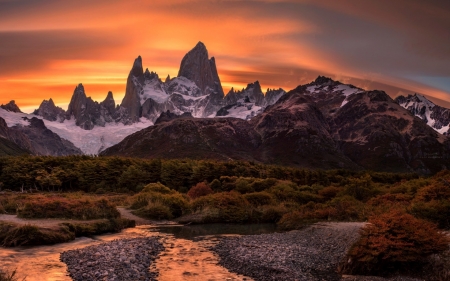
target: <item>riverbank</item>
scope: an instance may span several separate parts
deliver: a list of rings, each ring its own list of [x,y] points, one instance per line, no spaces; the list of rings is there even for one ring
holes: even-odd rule
[[[365,223],[346,222],[348,223],[318,223],[301,230],[297,230],[284,233],[279,233],[234,237],[224,238],[216,245],[210,248],[220,256],[220,264],[231,271],[251,277],[258,281],[280,280],[291,281],[300,280],[317,281],[321,280],[338,281],[342,280],[351,281],[377,280],[418,281],[418,279],[399,277],[391,279],[351,276],[342,276],[337,273],[338,266],[345,256],[349,248],[355,243],[359,236],[358,231]]]

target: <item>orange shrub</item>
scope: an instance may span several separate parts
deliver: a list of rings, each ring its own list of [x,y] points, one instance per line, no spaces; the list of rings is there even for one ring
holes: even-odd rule
[[[436,226],[429,222],[415,218],[411,215],[397,211],[392,211],[376,217],[371,217],[368,224],[361,230],[361,237],[353,246],[348,253],[346,261],[341,268],[342,273],[353,274],[361,274],[365,275],[372,274],[381,274],[399,270],[404,270],[408,268],[417,268],[417,265],[425,265],[425,258],[433,254],[440,253],[448,249],[449,240],[443,233],[439,232]]]
[[[189,190],[187,194],[191,199],[194,199],[214,193],[213,192],[213,190],[205,182],[202,182],[198,183]]]

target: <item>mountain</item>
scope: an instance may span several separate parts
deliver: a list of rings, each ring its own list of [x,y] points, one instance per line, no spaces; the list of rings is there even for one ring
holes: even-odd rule
[[[215,116],[215,113],[222,107],[224,95],[216,67],[214,58],[209,59],[207,49],[203,43],[199,42],[196,46],[183,57],[177,77],[173,78],[167,77],[164,82],[160,79],[157,73],[151,72],[147,69],[143,72],[142,58],[139,56],[135,61],[127,79],[126,93],[120,106],[125,109],[131,123],[139,121],[142,117],[148,119],[153,122],[164,112],[168,110],[179,115],[187,112],[191,113],[194,117],[202,117]]]
[[[46,127],[43,120],[34,117],[30,118],[23,116],[20,121],[12,126],[8,126],[6,120],[0,117],[0,137],[4,138],[3,143],[13,150],[12,155],[28,153],[35,155],[49,155],[58,156],[82,154],[82,151],[74,146],[71,142],[61,138]],[[6,114],[3,109],[0,109],[0,114],[8,118],[8,122],[12,116],[12,118],[16,117],[14,113],[10,112]],[[4,140],[12,142],[15,146],[5,143]]]
[[[0,105],[0,107],[8,111],[19,113],[21,113],[21,112],[18,106],[16,105],[14,100],[11,100],[8,104],[4,105]]]
[[[403,96],[398,96],[395,100],[398,104],[409,111],[414,115],[422,119],[426,124],[434,129],[441,134],[448,135],[450,127],[450,110],[446,108],[436,105],[423,96],[418,94]]]
[[[21,147],[17,144],[15,142],[16,134],[8,128],[6,123],[4,119],[0,117],[0,156],[10,156],[30,154],[30,151]],[[18,137],[24,138],[20,141],[26,142],[26,138],[22,135]]]
[[[246,88],[236,92],[233,87],[224,98],[224,104],[226,105],[216,112],[216,117],[233,117],[248,120],[263,112],[266,107],[275,103],[286,92],[282,89],[275,90],[267,89],[266,95],[263,94],[259,81],[253,82],[255,83],[248,84]]]
[[[51,121],[57,121],[63,123],[66,118],[66,112],[61,108],[56,106],[51,98],[47,101],[48,100],[44,100],[40,105],[38,109],[33,112],[34,115],[38,115],[43,117],[45,119]]]
[[[368,169],[383,171],[432,173],[450,165],[450,141],[444,136],[439,134],[393,100],[383,91],[367,91],[323,77],[319,77],[310,84],[300,86],[284,95],[274,104],[266,108],[264,112],[248,121],[232,118],[198,119],[176,119],[150,127],[127,137],[120,143],[105,150],[101,155],[114,155],[151,158],[155,157],[172,158],[187,157],[191,158],[232,159],[242,159],[266,163],[315,168],[335,168]]]

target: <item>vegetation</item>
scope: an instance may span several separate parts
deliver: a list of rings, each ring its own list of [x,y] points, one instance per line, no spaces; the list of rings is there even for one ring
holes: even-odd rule
[[[397,211],[392,211],[376,217],[371,217],[368,224],[361,230],[361,235],[360,239],[352,248],[348,254],[347,260],[342,269],[345,273],[356,274],[383,274],[399,271],[401,272],[413,268],[423,267],[426,263],[426,258],[433,254],[438,254],[448,250],[450,240],[446,235],[438,231],[435,225],[429,222],[416,218],[411,215]]]
[[[88,236],[111,232],[117,232],[125,228],[135,226],[135,222],[131,220],[119,218],[120,219],[114,219],[80,223],[63,223],[60,227],[55,229],[51,228],[40,228],[34,225],[27,224],[25,225],[19,225],[11,223],[0,222],[0,246],[7,247],[41,245],[47,245],[71,241],[80,236]]]
[[[128,206],[134,214],[151,219],[174,219],[180,222],[203,223],[226,222],[234,223],[265,222],[277,223],[282,230],[298,229],[317,221],[370,221],[368,225],[363,229],[361,239],[349,253],[350,262],[343,264],[342,270],[346,272],[367,274],[375,272],[389,273],[395,268],[405,268],[412,265],[427,266],[424,261],[434,261],[434,268],[448,268],[448,242],[441,233],[441,229],[450,229],[450,171],[443,171],[430,178],[419,177],[415,174],[402,174],[339,170],[317,171],[236,161],[224,162],[186,160],[149,160],[112,157],[71,156],[67,157],[0,157],[0,213],[16,214],[28,218],[46,217],[80,219],[104,219],[100,222],[72,223],[63,224],[55,233],[29,226],[19,226],[0,224],[0,243],[7,245],[46,243],[48,237],[53,242],[75,237],[113,231],[129,226],[130,222],[120,219],[115,206]],[[443,269],[440,274],[444,280],[450,274]]]

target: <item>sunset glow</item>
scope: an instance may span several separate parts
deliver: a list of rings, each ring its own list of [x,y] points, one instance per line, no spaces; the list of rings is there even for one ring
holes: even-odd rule
[[[58,106],[66,108],[76,85],[83,82],[87,95],[101,102],[111,90],[118,104],[124,96],[127,76],[136,57],[141,54],[145,68],[155,72],[164,80],[167,75],[176,76],[182,57],[200,41],[204,42],[211,56],[215,57],[219,75],[226,94],[232,87],[239,89],[259,79],[264,92],[268,88],[281,88],[290,90],[301,84],[308,83],[320,74],[365,88],[386,90],[391,96],[416,92],[424,94],[445,106],[450,99],[450,39],[448,35],[450,28],[450,4],[446,1],[436,1],[432,4],[417,0],[381,1],[366,1],[362,4],[349,0],[339,1],[279,0],[241,1],[237,0],[213,1],[180,0],[174,1],[126,1],[110,0],[86,1],[26,0],[16,1],[0,0],[0,104],[14,99],[24,112],[30,112],[38,107],[42,100],[52,98]],[[433,77],[441,77],[438,85]]]

